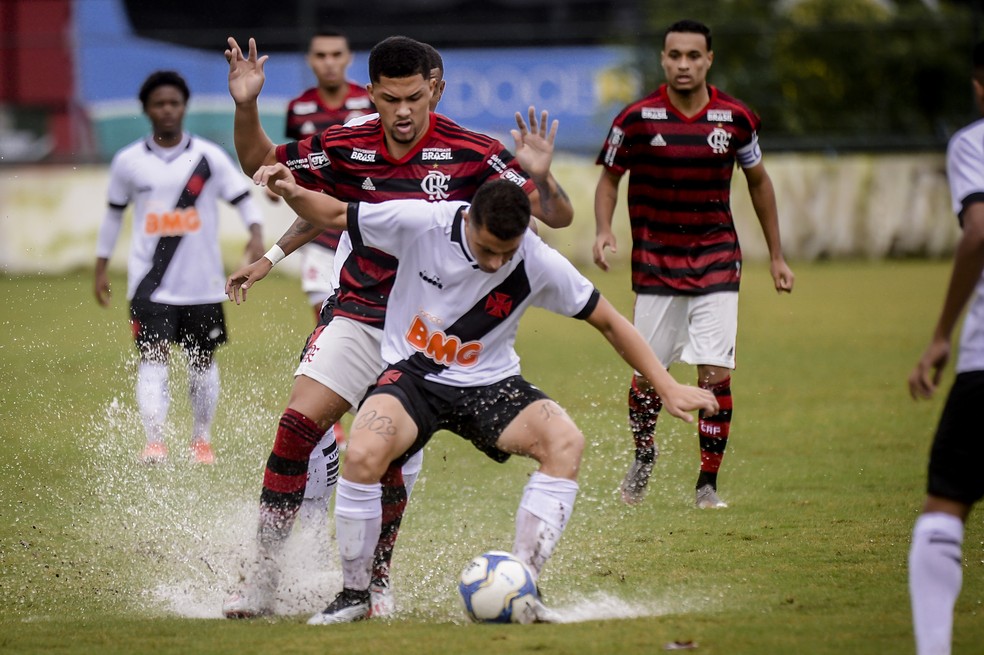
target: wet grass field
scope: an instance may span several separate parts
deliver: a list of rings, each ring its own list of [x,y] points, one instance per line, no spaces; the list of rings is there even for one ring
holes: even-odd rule
[[[179,356],[172,368],[171,463],[150,469],[135,462],[144,437],[133,399],[135,364],[119,277],[114,308],[102,311],[91,297],[91,270],[57,277],[0,277],[0,408],[0,653],[123,653],[656,653],[674,642],[696,642],[695,652],[708,654],[825,653],[880,654],[913,652],[905,572],[909,535],[923,496],[926,454],[943,398],[917,405],[908,398],[904,381],[929,336],[948,277],[947,261],[794,263],[798,285],[793,296],[776,297],[764,265],[747,265],[742,291],[734,424],[718,487],[729,509],[699,512],[692,507],[698,456],[695,429],[664,415],[656,433],[662,452],[646,502],[633,509],[622,504],[616,490],[631,456],[624,406],[630,370],[588,325],[535,310],[527,314],[518,345],[525,375],[567,408],[587,437],[578,501],[567,531],[540,582],[545,598],[569,622],[560,625],[480,626],[466,622],[455,589],[458,572],[476,553],[511,546],[514,512],[531,462],[515,459],[497,466],[452,434],[441,433],[427,447],[423,474],[406,515],[393,567],[399,613],[392,619],[329,628],[303,625],[341,586],[334,544],[292,540],[277,619],[233,623],[219,618],[222,599],[234,587],[252,534],[263,467],[311,318],[296,279],[274,276],[255,288],[246,306],[225,308],[232,340],[220,352],[222,394],[213,434],[218,463],[212,468],[195,468],[183,458],[191,420]],[[957,606],[955,653],[979,653],[984,639],[984,525],[976,513],[967,524],[963,591]],[[628,271],[585,271],[619,309],[631,312]],[[678,379],[692,381],[693,368],[673,367]]]

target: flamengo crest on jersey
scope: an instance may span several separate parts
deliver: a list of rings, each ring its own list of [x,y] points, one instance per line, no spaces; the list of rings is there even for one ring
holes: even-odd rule
[[[187,137],[180,145],[167,151],[151,146],[146,139],[135,142],[117,152],[111,163],[108,197],[110,205],[121,208],[133,204],[133,227],[128,259],[128,299],[145,299],[164,304],[183,305],[216,303],[225,300],[225,279],[219,241],[218,199],[234,203],[249,196],[249,182],[226,152],[214,143],[195,136]]]
[[[431,380],[458,387],[489,384],[520,372],[518,357],[513,347],[521,314],[532,305],[566,316],[585,318],[594,310],[600,296],[593,286],[571,263],[528,230],[515,256],[495,274],[479,270],[467,245],[462,209],[467,209],[467,203],[406,200],[375,205],[364,203],[350,205],[348,230],[354,239],[392,253],[400,260],[400,267],[387,310],[382,349],[383,359],[390,364],[406,362],[408,368]]]
[[[951,137],[947,150],[947,175],[950,187],[953,210],[963,224],[963,214],[969,204],[984,201],[984,118],[963,128]],[[963,322],[959,350],[955,369],[957,373],[984,370],[984,272],[976,283],[975,290]]]
[[[633,240],[632,285],[636,293],[688,295],[737,290],[740,282],[741,253],[730,207],[730,188],[736,160],[745,169],[762,161],[757,139],[760,119],[741,102],[711,86],[710,99],[704,110],[692,117],[684,117],[671,105],[664,84],[655,92],[628,106],[616,117],[596,162],[617,175],[629,172],[629,213]]]
[[[496,139],[463,128],[444,116],[431,113],[426,134],[406,156],[398,160],[392,158],[387,151],[380,121],[376,119],[351,127],[333,127],[313,137],[276,147],[276,159],[292,170],[298,183],[308,188],[323,191],[343,201],[381,202],[394,199],[449,200],[469,201],[478,187],[487,180],[499,177],[511,180],[531,193],[534,186],[506,148]],[[381,328],[396,269],[396,261],[392,256],[367,247],[353,237],[351,255],[346,258],[340,272],[338,300],[334,313]],[[339,252],[346,248],[344,239]]]

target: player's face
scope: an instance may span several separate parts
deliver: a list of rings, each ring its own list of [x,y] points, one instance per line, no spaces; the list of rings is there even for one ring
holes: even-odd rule
[[[368,86],[369,93],[380,115],[380,118],[389,146],[398,145],[404,148],[415,144],[424,135],[429,124],[430,103],[435,82],[431,79],[424,80],[423,75],[418,74],[408,78],[389,78],[382,75],[378,82]]]
[[[306,61],[317,78],[319,86],[328,89],[335,89],[346,83],[345,73],[352,62],[352,54],[344,37],[315,36],[311,41]]]
[[[701,89],[705,86],[707,73],[713,61],[713,52],[708,50],[705,36],[697,33],[671,32],[666,37],[661,57],[661,62],[667,83],[672,90],[685,94]]]
[[[182,131],[182,124],[186,106],[185,100],[181,91],[176,87],[168,85],[162,85],[153,90],[148,97],[144,110],[151,122],[155,136],[168,136],[178,134]]]
[[[487,273],[494,273],[504,266],[514,257],[520,246],[523,234],[513,239],[503,240],[499,239],[489,232],[485,226],[476,226],[474,222],[467,219],[466,213],[466,238],[471,252],[480,270]]]

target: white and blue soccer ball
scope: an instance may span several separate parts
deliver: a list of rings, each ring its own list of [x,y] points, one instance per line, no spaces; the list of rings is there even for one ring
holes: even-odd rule
[[[512,554],[504,551],[489,551],[473,559],[460,574],[459,589],[467,615],[476,623],[531,623],[535,621],[538,598],[537,587],[529,568]]]

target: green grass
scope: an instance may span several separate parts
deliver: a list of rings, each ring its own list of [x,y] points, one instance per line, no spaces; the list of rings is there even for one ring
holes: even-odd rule
[[[223,393],[214,433],[219,464],[203,471],[179,461],[150,470],[134,463],[143,439],[133,400],[134,357],[123,302],[105,312],[92,301],[90,271],[59,277],[0,278],[0,404],[3,421],[0,466],[0,653],[135,653],[397,652],[402,653],[652,653],[674,640],[696,640],[701,654],[824,653],[876,654],[913,652],[905,573],[909,534],[924,492],[926,453],[943,397],[918,405],[907,398],[904,381],[930,333],[949,269],[945,262],[799,264],[795,294],[777,298],[763,266],[748,265],[742,292],[734,425],[719,484],[729,510],[703,513],[692,508],[698,451],[693,427],[663,416],[657,434],[663,452],[646,503],[630,509],[615,494],[631,454],[624,407],[629,370],[589,326],[534,310],[528,315],[518,343],[526,375],[566,407],[588,438],[575,514],[540,584],[550,603],[585,621],[550,626],[476,626],[464,621],[453,584],[470,557],[485,549],[510,547],[515,506],[531,463],[518,459],[496,466],[454,435],[439,434],[427,448],[424,472],[404,524],[393,573],[402,609],[396,619],[323,629],[302,625],[307,612],[338,588],[335,554],[292,550],[292,617],[252,622],[210,621],[235,579],[252,530],[263,466],[310,318],[296,280],[275,276],[256,289],[245,307],[226,306],[232,341],[219,352]],[[984,640],[984,529],[975,514],[967,526],[963,591],[957,606],[954,653],[978,653]],[[180,366],[172,372],[172,453],[179,456],[190,420]],[[588,273],[621,311],[632,311],[626,271]],[[318,569],[303,576],[299,562],[314,559]],[[675,366],[674,375],[690,382],[694,370]]]

